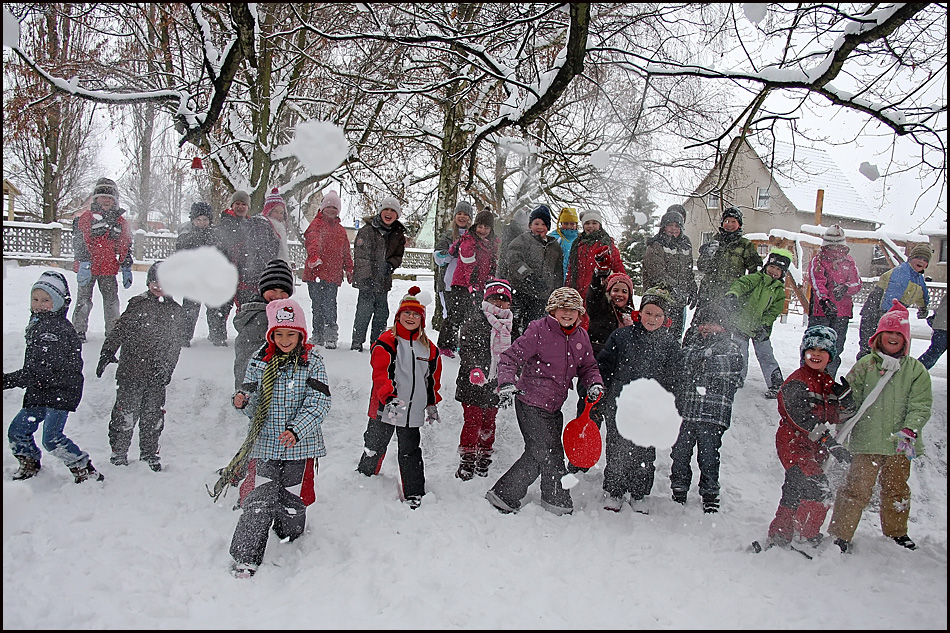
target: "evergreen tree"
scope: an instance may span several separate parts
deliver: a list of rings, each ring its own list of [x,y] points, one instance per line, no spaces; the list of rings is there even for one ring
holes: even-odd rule
[[[627,200],[627,209],[622,217],[623,231],[618,247],[627,273],[633,282],[636,289],[642,285],[642,263],[648,240],[654,234],[657,218],[653,215],[657,208],[656,204],[648,198],[649,184],[645,176],[641,175],[638,179],[632,194]]]

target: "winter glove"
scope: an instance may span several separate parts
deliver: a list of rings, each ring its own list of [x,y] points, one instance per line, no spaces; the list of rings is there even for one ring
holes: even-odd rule
[[[433,424],[441,422],[437,407],[436,405],[428,405],[425,410],[425,422],[428,424]]]
[[[115,363],[119,362],[113,353],[111,356],[101,355],[99,361],[96,371],[96,376],[101,378],[104,371],[108,364]]]
[[[498,395],[500,408],[507,408],[513,405],[515,395],[523,393],[524,392],[520,390],[513,384],[509,383],[499,387]]]
[[[718,250],[720,244],[718,240],[712,240],[701,247],[702,255],[709,257],[713,257]]]
[[[854,397],[849,383],[846,378],[842,377],[839,383],[832,383],[832,391],[838,399],[839,407],[841,410],[852,411],[855,409]]]
[[[127,267],[122,267],[121,272],[122,272],[123,286],[126,289],[130,288],[133,282],[133,278],[131,266]]]
[[[405,420],[406,404],[404,401],[394,398],[387,403],[384,407],[384,414],[389,423],[396,424]]]
[[[609,245],[601,245],[593,250],[592,252],[596,268],[603,270],[609,269],[610,265],[610,249]]]
[[[844,298],[846,294],[848,289],[846,285],[841,284],[836,286],[835,286],[832,292],[832,296],[834,297],[835,301],[840,301]]]
[[[915,448],[915,441],[917,437],[917,433],[911,429],[906,427],[891,435],[897,439],[897,445],[896,450],[897,454],[903,453],[910,461],[917,456]]]
[[[928,317],[929,312],[927,308],[922,308],[918,310],[917,314],[917,318],[922,320],[926,320]]]
[[[833,317],[837,317],[837,308],[836,304],[829,299],[825,298],[820,298],[818,302],[824,312],[825,316]]]
[[[770,338],[771,332],[771,328],[768,326],[762,326],[754,332],[753,339],[758,342],[764,341]]]
[[[588,388],[586,397],[588,402],[595,402],[599,400],[603,394],[604,389],[602,384],[593,384]]]
[[[79,263],[79,269],[77,275],[77,284],[80,286],[85,286],[92,282],[91,266],[91,262],[87,261],[83,261]]]
[[[825,432],[819,440],[819,444],[823,446],[837,461],[845,463],[850,463],[852,459],[850,452],[833,438],[829,432]]]

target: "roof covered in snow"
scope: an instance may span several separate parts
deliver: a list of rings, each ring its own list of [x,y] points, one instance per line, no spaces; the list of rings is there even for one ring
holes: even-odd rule
[[[769,149],[755,147],[756,152],[770,170],[775,181],[799,212],[813,213],[817,189],[824,189],[823,213],[837,217],[883,223],[877,215],[875,206],[865,200],[831,156],[826,151],[777,141],[774,145],[774,160]]]

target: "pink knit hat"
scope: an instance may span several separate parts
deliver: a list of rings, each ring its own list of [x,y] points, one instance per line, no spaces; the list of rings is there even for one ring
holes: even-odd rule
[[[266,303],[266,312],[268,323],[266,338],[268,342],[273,343],[273,333],[276,328],[289,328],[300,332],[302,336],[302,343],[307,343],[307,324],[305,312],[297,302],[292,299],[280,299]]]
[[[320,211],[328,207],[335,207],[338,211],[341,210],[341,201],[340,197],[336,191],[330,190],[323,198],[320,204]]]
[[[896,332],[902,335],[905,343],[903,353],[905,356],[909,354],[910,346],[910,328],[909,311],[901,302],[896,299],[892,299],[892,307],[881,318],[874,334],[869,340],[869,346],[874,348],[877,337],[884,332]]]
[[[615,272],[608,276],[605,285],[606,294],[609,294],[610,290],[618,283],[622,283],[627,286],[630,296],[634,295],[633,283],[630,277],[624,273],[620,272]]]
[[[268,217],[271,211],[277,206],[282,205],[286,208],[286,204],[279,192],[277,187],[274,187],[265,199],[265,202],[262,213],[263,217]]]

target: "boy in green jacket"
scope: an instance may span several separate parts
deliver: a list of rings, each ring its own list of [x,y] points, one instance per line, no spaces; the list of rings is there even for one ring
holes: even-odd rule
[[[837,439],[843,441],[853,456],[845,483],[837,494],[829,530],[842,552],[847,553],[852,550],[852,539],[864,509],[870,500],[876,479],[880,481],[880,520],[883,534],[907,549],[915,549],[916,545],[907,534],[911,493],[908,483],[911,459],[923,452],[923,443],[920,438],[922,428],[930,418],[933,402],[930,376],[926,368],[916,359],[909,355],[910,345],[909,313],[904,305],[894,298],[892,307],[880,320],[876,331],[869,341],[871,353],[861,358],[847,375],[858,408],[850,437]]]
[[[740,387],[748,374],[749,353],[750,339],[768,388],[765,394],[766,399],[775,399],[784,380],[780,367],[774,356],[770,340],[772,325],[783,309],[785,300],[785,289],[784,276],[791,264],[792,254],[782,249],[772,249],[762,270],[741,277],[732,283],[725,297],[727,309],[733,317],[735,326],[733,336],[742,352],[743,364],[740,379]]]

